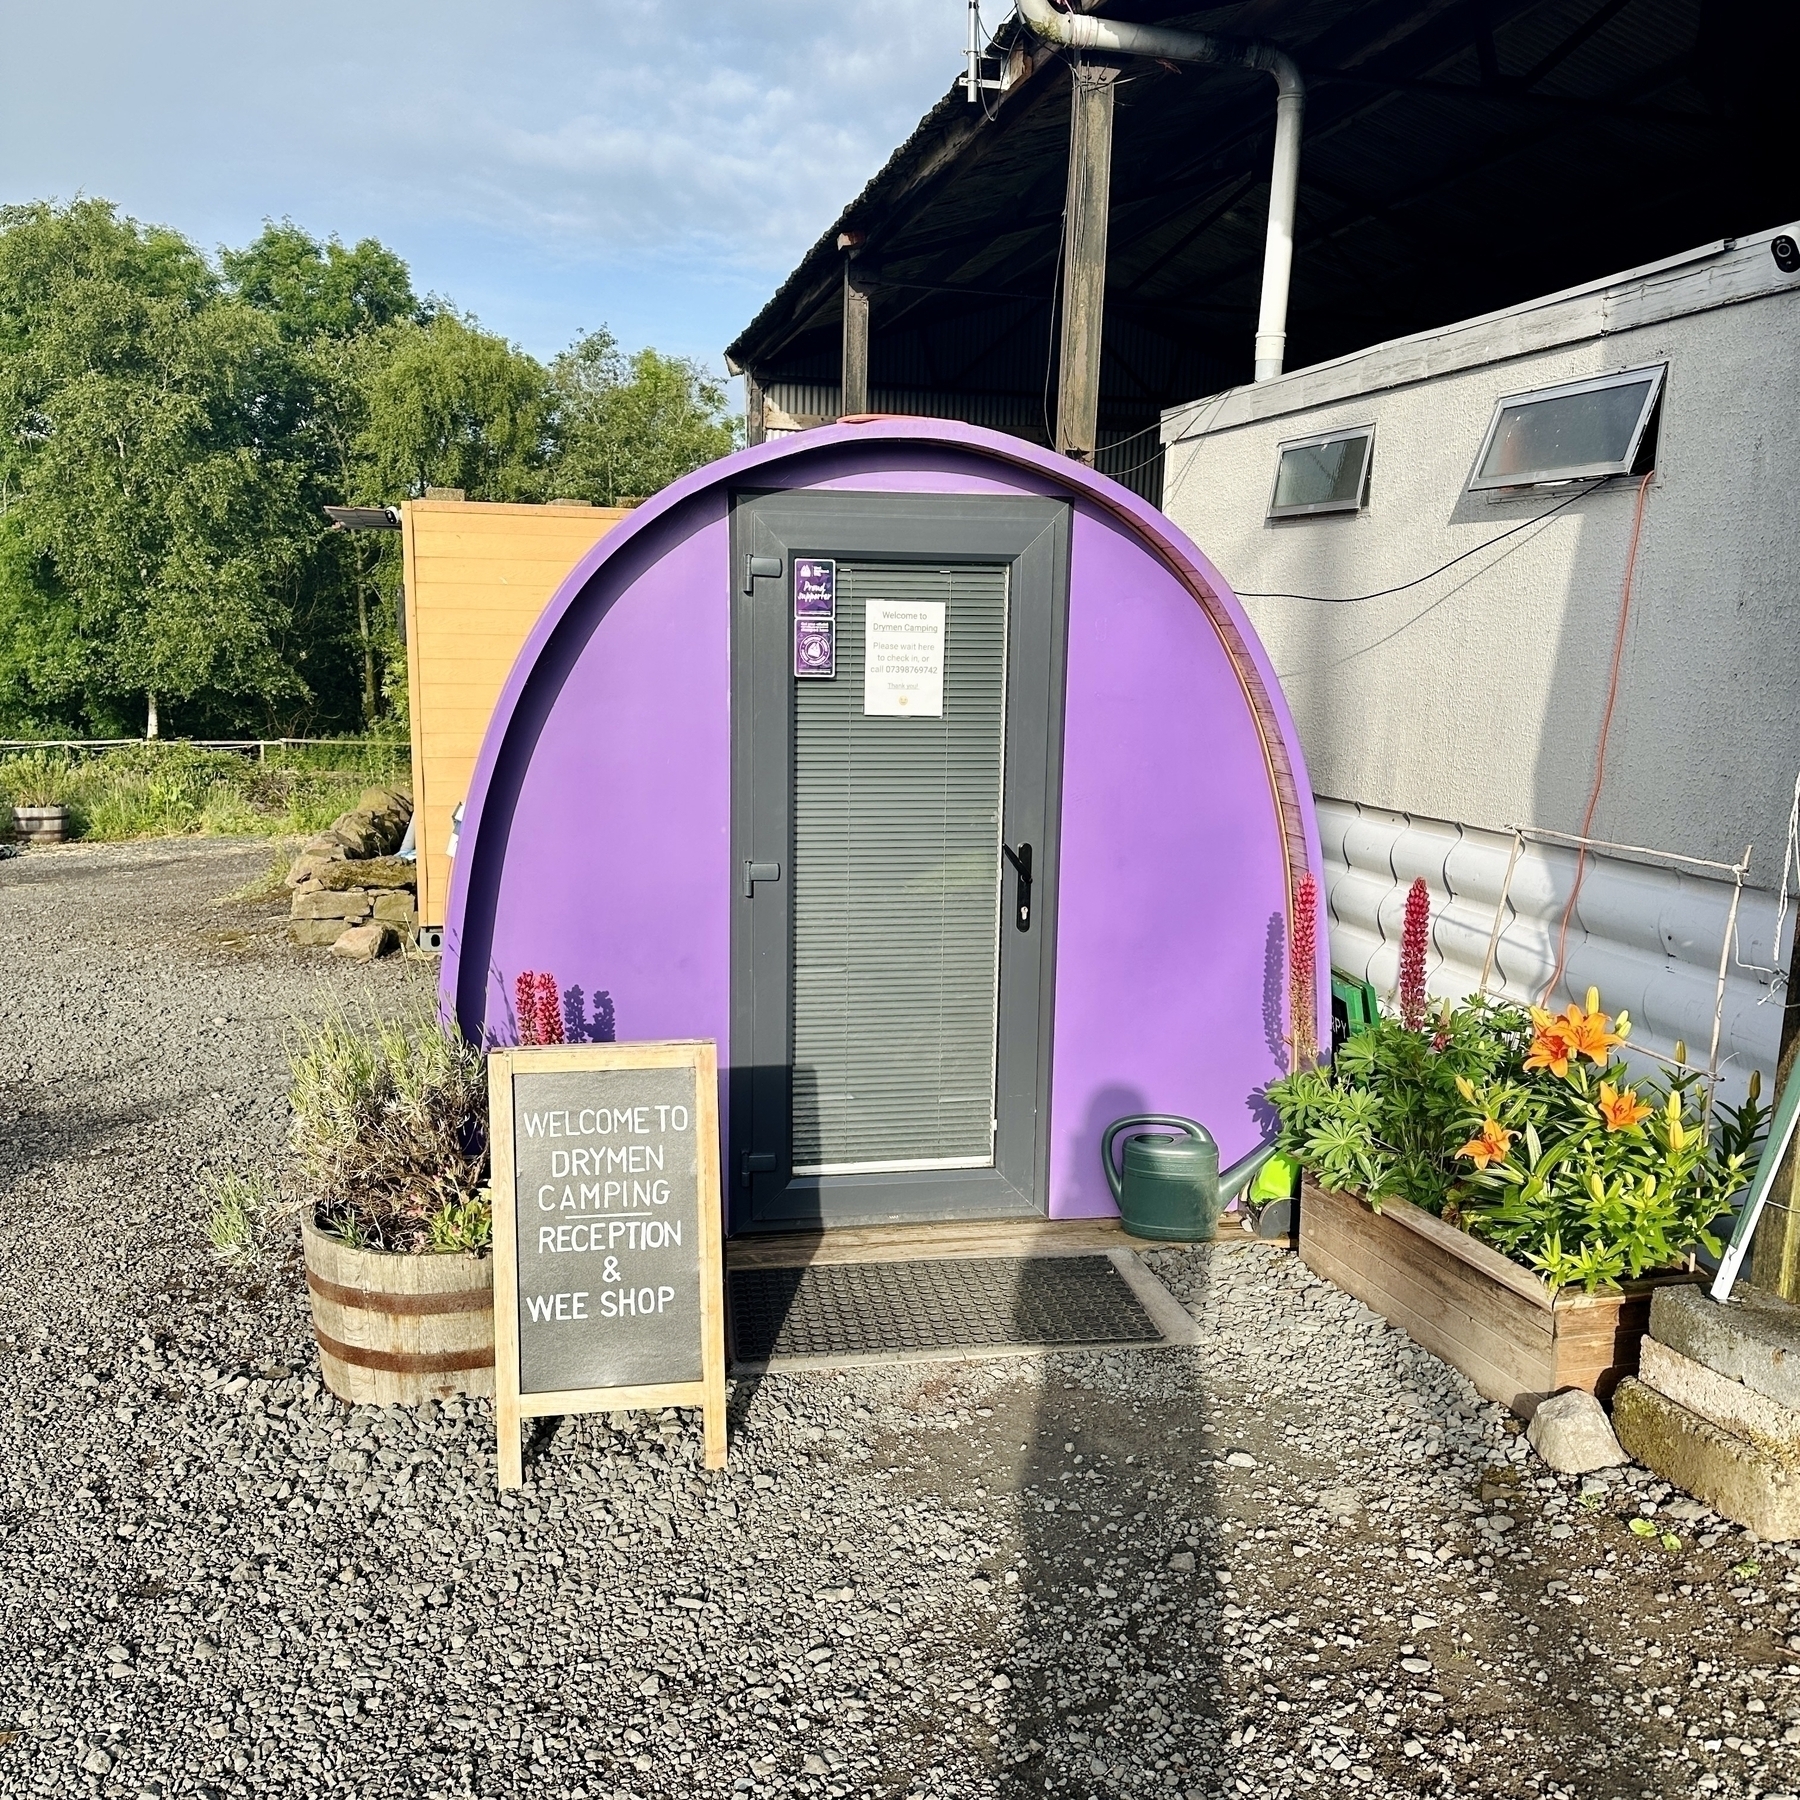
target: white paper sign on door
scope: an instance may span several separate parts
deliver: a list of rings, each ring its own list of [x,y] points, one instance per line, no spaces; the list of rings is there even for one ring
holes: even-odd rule
[[[942,717],[946,604],[941,601],[891,601],[870,599],[865,606],[865,715]]]

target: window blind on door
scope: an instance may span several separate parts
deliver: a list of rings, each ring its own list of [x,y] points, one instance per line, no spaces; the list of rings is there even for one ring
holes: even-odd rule
[[[1005,567],[839,563],[836,679],[796,682],[792,862],[792,1169],[802,1175],[989,1166],[993,1159],[1008,581]],[[865,608],[870,599],[945,603],[943,717],[864,716]]]

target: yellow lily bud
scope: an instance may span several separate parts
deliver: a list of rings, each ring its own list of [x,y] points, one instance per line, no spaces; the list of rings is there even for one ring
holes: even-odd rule
[[[1760,1070],[1754,1070],[1750,1078],[1748,1089],[1748,1096],[1750,1103],[1754,1105],[1759,1101],[1762,1088],[1762,1080]]]
[[[1594,1013],[1600,1011],[1600,1000],[1598,987],[1590,986],[1586,994],[1585,1010],[1590,1013]]]
[[[1474,1088],[1472,1082],[1465,1076],[1459,1076],[1454,1079],[1457,1090],[1466,1101],[1473,1102],[1474,1096]]]
[[[1629,1037],[1631,1029],[1631,1023],[1628,1011],[1622,1010],[1617,1017],[1614,1028],[1618,1037],[1623,1040]]]
[[[1685,1040],[1677,1039],[1674,1045],[1674,1060],[1679,1064],[1685,1065],[1687,1061],[1687,1046]]]

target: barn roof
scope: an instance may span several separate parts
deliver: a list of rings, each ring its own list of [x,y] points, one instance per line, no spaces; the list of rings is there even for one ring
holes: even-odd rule
[[[1155,0],[1107,0],[1106,14],[1275,42],[1300,62],[1308,87],[1288,349],[1289,368],[1493,309],[1712,239],[1763,228],[1792,208],[1783,120],[1758,69],[1788,65],[1800,10],[1751,0],[1246,0],[1195,9]],[[1009,20],[995,42],[1017,77],[1004,95],[974,106],[954,86],[833,223],[727,351],[732,363],[830,413],[838,370],[844,235],[859,234],[858,273],[871,284],[871,384],[877,409],[967,417],[1045,442],[1068,135],[1068,60]],[[1244,69],[1131,62],[1118,88],[1101,401],[1102,444],[1153,428],[1112,462],[1155,457],[1153,425],[1160,408],[1249,379],[1275,109],[1268,77]]]

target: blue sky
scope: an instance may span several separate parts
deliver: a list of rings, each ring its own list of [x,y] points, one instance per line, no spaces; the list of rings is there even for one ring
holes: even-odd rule
[[[211,248],[254,238],[265,217],[288,218],[319,236],[378,236],[410,262],[418,289],[440,293],[541,357],[604,322],[631,348],[647,343],[721,367],[720,350],[960,71],[964,0],[514,0],[505,6],[452,0],[270,5],[266,0],[59,0],[55,6],[10,7],[0,71],[0,197],[8,201],[100,195]]]

